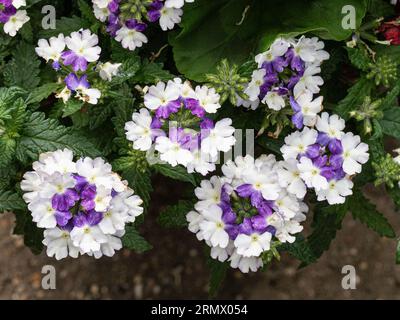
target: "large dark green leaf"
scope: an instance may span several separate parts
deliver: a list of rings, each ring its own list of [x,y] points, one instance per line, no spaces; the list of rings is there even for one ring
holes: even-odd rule
[[[251,53],[257,50],[265,50],[278,35],[288,35],[293,36],[312,31],[324,39],[344,40],[352,34],[353,30],[347,30],[342,27],[342,8],[346,5],[353,5],[356,11],[357,26],[359,26],[366,10],[366,3],[362,0],[303,0],[291,1],[271,0],[267,1],[253,0],[219,0],[211,2],[207,0],[198,0],[193,4],[186,6],[182,22],[183,31],[173,34],[170,38],[178,70],[189,78],[198,81],[204,81],[206,73],[211,73],[222,58],[226,58],[233,63],[243,63]]]
[[[400,107],[393,107],[385,112],[383,118],[380,122],[380,124],[382,128],[383,133],[394,137],[400,139]]]

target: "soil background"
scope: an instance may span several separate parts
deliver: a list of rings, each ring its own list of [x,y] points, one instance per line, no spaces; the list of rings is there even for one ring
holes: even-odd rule
[[[162,229],[156,222],[157,213],[166,205],[175,203],[182,189],[172,186],[170,182],[157,178],[153,195],[153,206],[139,230],[154,247],[152,251],[142,254],[137,254],[124,249],[111,258],[96,259],[87,256],[59,261],[48,258],[44,252],[38,256],[33,255],[23,244],[23,240],[19,237],[11,235],[15,219],[12,214],[0,214],[0,299],[207,299],[208,270],[203,252],[203,245],[187,230]],[[345,218],[342,229],[338,233],[329,250],[314,264],[301,270],[297,269],[299,263],[289,256],[283,255],[280,263],[274,263],[265,273],[243,274],[235,270],[230,270],[217,298],[228,299],[400,299],[400,266],[395,265],[396,240],[382,238],[349,215]],[[391,200],[380,191],[368,187],[366,193],[386,216],[399,235],[400,229],[400,213],[395,211]],[[41,289],[42,269],[43,265],[52,265],[57,269],[56,290],[45,290]],[[341,284],[343,276],[341,272],[344,265],[354,265],[357,273],[357,286],[355,290],[343,290]]]

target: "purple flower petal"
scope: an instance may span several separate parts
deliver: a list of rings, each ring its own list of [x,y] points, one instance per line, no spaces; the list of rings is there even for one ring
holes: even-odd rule
[[[317,143],[318,143],[323,146],[329,145],[328,144],[330,140],[330,138],[327,133],[321,132],[319,132],[317,138]]]
[[[57,225],[62,227],[66,226],[72,217],[72,215],[69,211],[63,212],[61,212],[57,211],[55,215],[56,221],[57,221]]]
[[[331,155],[329,161],[331,166],[335,169],[337,169],[342,168],[343,162],[344,161],[341,155],[337,154],[335,155]]]
[[[266,216],[258,215],[251,218],[252,226],[257,232],[261,232],[261,234],[265,230],[268,225],[267,221]]]
[[[251,196],[255,191],[252,185],[250,184],[243,184],[236,188],[236,190],[239,196],[243,198],[247,198]]]
[[[302,129],[304,125],[303,122],[303,116],[301,112],[298,112],[294,114],[293,113],[291,121],[297,129]]]
[[[332,154],[342,154],[343,152],[343,148],[340,140],[336,139],[331,139],[331,140],[328,145],[328,147]]]
[[[87,222],[90,226],[94,226],[100,223],[103,218],[103,213],[97,212],[93,210],[89,212],[87,216]]]
[[[186,109],[190,110],[192,114],[200,118],[204,117],[205,113],[205,109],[202,107],[197,99],[190,98],[186,98],[184,102]]]
[[[73,216],[73,225],[76,227],[82,227],[86,225],[87,223],[86,215],[82,212],[79,212],[74,218]]]
[[[321,148],[319,144],[315,143],[317,144],[309,145],[306,151],[306,155],[311,159],[312,159],[316,158],[320,156],[320,152]]]
[[[245,218],[243,221],[243,223],[239,225],[239,233],[242,234],[250,235],[251,234],[254,232],[252,225],[251,219],[249,218]]]

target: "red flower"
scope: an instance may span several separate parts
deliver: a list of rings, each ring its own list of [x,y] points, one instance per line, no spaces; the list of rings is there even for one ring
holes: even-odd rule
[[[392,21],[386,22],[381,25],[379,29],[380,32],[385,39],[386,40],[391,41],[391,45],[400,45],[400,25],[399,20],[400,22],[400,17]]]

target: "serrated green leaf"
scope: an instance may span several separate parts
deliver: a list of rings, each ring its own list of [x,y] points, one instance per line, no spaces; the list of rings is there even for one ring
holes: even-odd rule
[[[8,62],[4,68],[3,73],[4,81],[7,86],[17,86],[26,90],[30,90],[36,87],[40,82],[39,74],[40,72],[39,66],[40,62],[34,50],[33,46],[24,42],[19,43],[13,53],[13,57],[10,62]]]
[[[394,87],[388,92],[386,96],[383,100],[380,106],[381,109],[383,110],[387,110],[397,105],[397,101],[399,97],[400,93],[400,81],[397,81]]]
[[[141,67],[141,61],[139,56],[137,55],[133,55],[135,56],[130,57],[122,62],[122,64],[119,69],[117,75],[113,77],[110,83],[111,86],[116,86],[134,77],[140,69]]]
[[[0,190],[0,213],[2,213],[6,211],[10,211],[12,212],[16,210],[23,210],[27,207],[24,201],[20,195],[12,191]]]
[[[8,88],[0,88],[0,110],[5,108],[8,112],[8,105],[13,103],[16,98],[21,96],[25,94],[27,92],[21,88],[17,87],[10,87]]]
[[[89,128],[91,129],[95,129],[99,127],[107,121],[112,114],[113,111],[112,104],[100,104],[92,106],[91,106],[88,111],[89,117]]]
[[[16,220],[16,224],[14,230],[14,234],[20,235],[24,235],[24,244],[31,249],[32,253],[37,255],[41,253],[43,249],[43,229],[39,229],[36,225],[32,220],[32,216],[26,211],[15,211]]]
[[[125,234],[122,238],[122,242],[123,246],[124,247],[131,250],[134,250],[135,252],[142,253],[151,249],[152,249],[152,245],[145,240],[138,232],[133,226],[127,226],[125,230]]]
[[[17,137],[21,129],[25,122],[26,116],[26,105],[23,99],[19,98],[14,101],[13,105],[9,107],[10,113],[11,118],[10,119],[6,121],[5,125],[6,133],[9,137]]]
[[[82,16],[90,22],[95,23],[98,21],[94,15],[93,10],[93,9],[88,3],[83,0],[78,0],[78,6]]]
[[[57,91],[61,86],[60,84],[56,83],[48,83],[43,85],[32,90],[28,96],[26,100],[26,104],[31,105],[29,104],[34,104],[38,103],[47,98],[53,93]]]
[[[155,170],[155,171],[167,177],[177,180],[185,182],[188,182],[195,186],[196,186],[196,181],[193,175],[188,173],[186,169],[186,168],[179,166],[173,167],[168,164],[156,164],[151,167]]]
[[[84,102],[80,100],[74,99],[69,99],[65,104],[63,110],[63,117],[71,116],[72,115],[81,110],[84,104]]]
[[[391,188],[387,187],[388,194],[389,194],[393,201],[395,206],[396,210],[400,210],[400,190],[397,186],[393,188]]]
[[[7,165],[9,166],[0,169],[0,189],[6,190],[12,187],[16,183],[14,183],[17,177],[17,171],[15,166],[13,165]]]
[[[355,192],[353,196],[352,196],[347,200],[349,209],[352,213],[353,217],[358,220],[365,224],[371,229],[375,231],[380,235],[390,238],[394,238],[396,236],[394,231],[392,227],[382,213],[378,212],[375,205],[374,205],[367,199],[364,196],[361,192]]]
[[[10,165],[10,164],[14,158],[16,147],[16,141],[7,137],[1,137],[0,140],[0,168],[5,168]]]
[[[400,107],[394,107],[390,109],[389,109],[384,112],[384,117],[379,122],[382,128],[382,132],[387,135],[400,139]]]
[[[308,265],[314,263],[317,259],[309,244],[306,240],[307,239],[298,239],[293,243],[286,243],[280,246],[278,250],[286,251],[291,255],[301,261],[303,265]]]
[[[374,87],[374,83],[370,80],[365,78],[362,78],[357,82],[348,90],[348,94],[344,99],[340,101],[334,110],[334,112],[341,116],[343,119],[348,120],[350,117],[349,112],[357,109],[363,102],[366,96],[370,95],[373,87]]]
[[[321,204],[317,204],[314,211],[314,218],[312,226],[313,230],[311,235],[306,239],[314,256],[316,260],[322,255],[324,251],[328,250],[332,241],[336,236],[337,231],[341,229],[343,219],[347,211],[347,207],[345,204],[339,205],[334,205],[324,206]],[[309,263],[303,262],[302,265],[303,267]]]
[[[369,66],[369,65],[372,61],[367,52],[366,49],[362,48],[352,48],[346,47],[346,49],[348,53],[349,58],[352,64],[359,69],[363,71],[368,71],[370,67]]]
[[[194,205],[193,201],[184,200],[180,200],[176,205],[169,206],[161,212],[158,218],[158,223],[164,227],[173,228],[177,227],[178,228],[187,226],[186,214],[193,209]]]
[[[137,163],[137,160],[133,154],[128,156],[124,156],[117,159],[112,162],[112,167],[115,172],[121,172],[122,177],[128,181],[129,185],[142,199],[144,203],[144,207],[148,208],[150,200],[150,193],[152,192],[151,175],[150,171],[145,168],[140,169],[141,165]]]
[[[163,64],[159,63],[144,61],[140,69],[137,73],[132,79],[132,81],[145,84],[154,83],[156,83],[160,81],[165,81],[173,79],[176,76],[172,75],[169,71],[163,69]]]
[[[209,290],[208,292],[210,297],[211,298],[215,297],[219,290],[226,276],[227,271],[229,267],[228,263],[226,262],[223,263],[213,259],[210,256],[208,259],[208,265],[210,269]]]
[[[35,160],[42,152],[54,151],[58,149],[69,148],[78,156],[84,155],[94,157],[101,155],[101,152],[95,148],[94,144],[87,139],[82,133],[63,126],[53,119],[46,119],[44,114],[40,112],[35,112],[28,117],[26,125],[22,130],[16,152],[17,156],[20,161],[25,162],[29,159]]]

